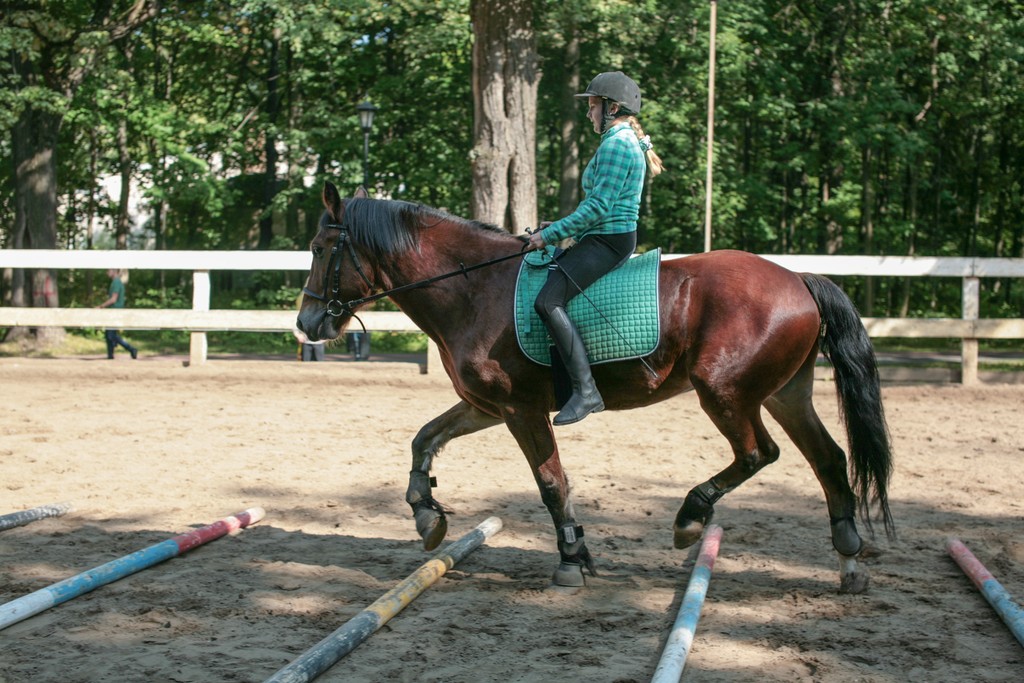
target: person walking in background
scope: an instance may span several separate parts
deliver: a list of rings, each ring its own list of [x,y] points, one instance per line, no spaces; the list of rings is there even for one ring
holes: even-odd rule
[[[621,71],[601,73],[593,79],[585,92],[575,95],[588,101],[588,118],[602,141],[582,175],[582,188],[587,196],[571,214],[554,222],[545,222],[529,238],[529,245],[536,249],[571,238],[576,243],[556,257],[557,267],[552,266],[546,283],[538,294],[535,309],[547,328],[570,376],[573,394],[553,420],[554,425],[571,424],[604,409],[604,403],[593,379],[586,349],[578,330],[566,312],[569,301],[601,277],[626,261],[636,247],[636,232],[641,196],[647,171],[653,177],[662,171],[662,163],[637,118],[641,108],[641,93],[638,85]]]
[[[350,332],[346,334],[346,344],[347,350],[354,352],[354,361],[364,361],[369,359],[370,347],[370,332]]]
[[[107,274],[111,281],[108,291],[108,299],[96,308],[124,308],[126,303],[126,290],[120,270],[114,269],[108,269]],[[136,359],[138,355],[138,349],[127,342],[121,337],[118,329],[105,329],[105,335],[108,359],[113,359],[115,349],[119,345],[129,351],[132,359]]]

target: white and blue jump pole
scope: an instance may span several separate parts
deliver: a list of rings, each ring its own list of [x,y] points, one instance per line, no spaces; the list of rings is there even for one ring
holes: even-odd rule
[[[715,560],[717,556],[723,531],[720,526],[712,524],[706,529],[697,561],[691,574],[687,589],[675,621],[652,679],[652,683],[678,683],[682,675],[686,660],[694,639],[698,622],[709,584]]]
[[[175,537],[61,581],[0,606],[0,630],[66,601],[188,551],[198,546],[259,521],[266,514],[262,508],[256,507],[220,520],[212,524]]]
[[[65,503],[56,503],[58,504],[44,505],[22,511],[7,514],[0,516],[0,531],[24,525],[44,518],[61,516],[72,510],[72,505]]]

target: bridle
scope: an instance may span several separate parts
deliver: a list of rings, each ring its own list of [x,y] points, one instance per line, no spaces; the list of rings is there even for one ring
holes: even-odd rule
[[[339,317],[346,314],[354,318],[365,327],[353,310],[360,306],[408,290],[425,287],[435,282],[461,274],[466,275],[471,271],[486,267],[515,258],[521,258],[527,254],[529,242],[525,242],[520,252],[503,256],[467,267],[460,262],[459,269],[433,277],[375,293],[368,296],[346,301],[339,300],[341,266],[345,253],[349,254],[357,273],[372,291],[379,289],[365,274],[361,262],[349,236],[348,227],[342,224],[328,223],[323,228],[338,229],[340,234],[334,245],[324,274],[322,290],[324,294],[319,294],[306,287],[302,289],[304,294],[327,304],[327,313],[333,317]],[[329,285],[331,294],[327,297]]]
[[[349,236],[348,228],[342,224],[328,223],[322,227],[340,230],[339,236],[331,250],[331,254],[325,270],[322,289],[323,294],[318,294],[307,287],[302,288],[303,293],[315,299],[327,303],[327,313],[333,317],[339,317],[344,314],[354,315],[353,307],[370,300],[374,300],[379,297],[342,302],[338,297],[340,286],[340,272],[345,253],[350,255],[357,273],[372,291],[378,289],[366,275]],[[326,296],[330,279],[331,295],[330,300]]]

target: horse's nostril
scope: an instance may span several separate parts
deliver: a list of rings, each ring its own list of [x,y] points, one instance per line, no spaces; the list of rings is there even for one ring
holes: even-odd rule
[[[300,332],[305,333],[307,333],[306,332],[302,324],[301,319],[297,318],[296,323],[296,327]]]

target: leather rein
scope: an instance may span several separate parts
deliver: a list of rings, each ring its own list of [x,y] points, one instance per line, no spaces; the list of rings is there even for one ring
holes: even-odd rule
[[[469,266],[460,263],[457,270],[383,291],[364,297],[343,302],[339,297],[341,267],[345,254],[349,255],[358,274],[371,290],[378,289],[365,274],[361,262],[349,236],[348,227],[342,224],[330,223],[322,227],[340,230],[339,237],[332,248],[330,258],[324,274],[322,290],[324,294],[319,294],[304,286],[302,290],[304,294],[327,304],[327,313],[333,317],[338,317],[347,314],[359,321],[365,333],[365,326],[355,313],[355,308],[398,293],[426,286],[461,274],[468,277],[469,272],[515,258],[522,258],[528,251],[528,243],[524,244],[523,249],[518,253],[507,255]],[[330,298],[327,297],[327,291],[330,286]]]

